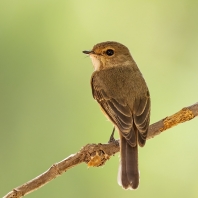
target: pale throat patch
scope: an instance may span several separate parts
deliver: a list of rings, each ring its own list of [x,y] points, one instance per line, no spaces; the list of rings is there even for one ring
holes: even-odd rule
[[[90,55],[90,57],[92,61],[92,63],[96,72],[98,69],[99,71],[101,63],[100,62],[94,55]]]

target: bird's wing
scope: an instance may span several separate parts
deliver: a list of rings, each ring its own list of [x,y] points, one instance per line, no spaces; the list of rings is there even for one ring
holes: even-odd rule
[[[109,118],[118,128],[119,130],[126,139],[129,144],[134,147],[135,146],[137,145],[137,138],[136,136],[132,113],[128,105],[121,99],[116,99],[108,96],[103,88],[102,88],[98,86],[94,83],[93,76],[92,78],[91,84],[92,86],[92,92],[94,99],[96,99],[99,104],[104,112]]]
[[[149,92],[147,92],[147,95],[145,97],[141,98],[136,98],[133,111],[133,117],[135,125],[139,133],[138,134],[138,141],[140,146],[144,146],[144,144],[145,144],[148,131],[150,119],[150,99]]]

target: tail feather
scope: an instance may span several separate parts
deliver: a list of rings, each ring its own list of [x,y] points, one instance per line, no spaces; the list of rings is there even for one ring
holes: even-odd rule
[[[126,157],[126,169],[128,180],[132,189],[136,189],[138,187],[139,183],[139,179],[138,162],[138,145],[134,146],[136,147],[131,147],[127,142],[126,154],[127,152]]]
[[[121,148],[122,148],[120,152],[121,158],[118,176],[119,180],[119,182],[118,180],[119,185],[123,186],[123,188],[127,189],[128,187],[128,183],[130,182],[128,182],[126,165],[127,161],[122,159],[126,159],[128,157],[126,156],[127,152],[126,154],[127,143],[124,138],[124,141],[122,140],[123,138],[121,140],[121,146],[122,144]]]
[[[138,162],[138,149],[137,145],[134,147],[130,146],[127,142],[125,138],[121,135],[120,138],[121,144],[120,148],[121,148],[120,152],[121,156],[121,160],[120,165],[118,176],[118,182],[123,188],[128,189],[135,189],[138,187],[139,183],[139,179]]]

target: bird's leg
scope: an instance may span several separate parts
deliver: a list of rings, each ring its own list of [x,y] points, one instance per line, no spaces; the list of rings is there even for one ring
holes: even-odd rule
[[[114,137],[115,127],[113,127],[113,130],[109,140],[108,143],[115,142],[116,141]]]

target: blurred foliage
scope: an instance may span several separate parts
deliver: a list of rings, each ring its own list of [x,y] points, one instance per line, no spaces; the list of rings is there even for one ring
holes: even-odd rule
[[[148,84],[151,93],[152,105],[151,123],[170,115],[184,107],[195,103],[198,99],[197,85],[198,81],[198,1],[192,0],[170,1],[116,1],[92,0],[44,1],[0,0],[0,146],[0,198],[15,187],[24,183],[45,171],[54,163],[79,150],[83,145],[90,143],[107,142],[112,126],[101,113],[97,104],[92,98],[89,81],[93,69],[89,58],[82,54],[82,50],[91,49],[93,45],[99,42],[110,40],[118,41],[126,45],[131,51]],[[102,168],[87,168],[85,164],[76,167],[69,171],[35,192],[31,193],[26,197],[88,197],[120,197],[124,198],[131,197],[158,197],[162,198],[169,197],[198,197],[198,181],[197,176],[198,168],[198,160],[196,152],[198,148],[197,139],[198,121],[196,119],[178,126],[149,141],[143,149],[139,149],[139,165],[141,173],[141,179],[139,189],[135,191],[126,191],[117,185],[118,154],[113,158]]]

